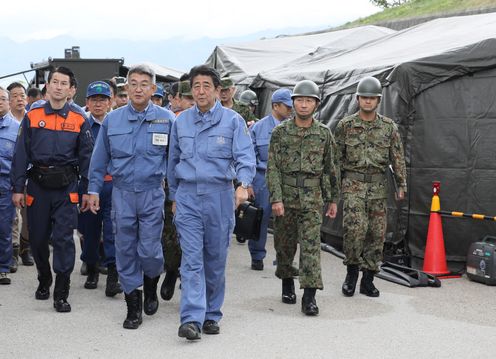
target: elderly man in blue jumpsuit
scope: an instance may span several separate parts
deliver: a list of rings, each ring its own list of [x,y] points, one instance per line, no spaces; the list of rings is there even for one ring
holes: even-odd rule
[[[111,175],[105,175],[102,190],[99,195],[101,210],[95,215],[89,211],[80,213],[78,226],[80,231],[84,236],[83,246],[81,256],[81,260],[87,264],[87,269],[88,275],[84,287],[87,289],[93,289],[97,288],[99,277],[99,270],[98,266],[100,238],[103,237],[103,245],[105,258],[103,263],[108,269],[105,293],[107,297],[112,297],[123,291],[118,281],[118,276],[115,261],[115,249],[114,236],[112,232],[111,209],[112,179]],[[96,139],[104,119],[111,104],[111,88],[108,83],[101,81],[96,81],[89,84],[87,88],[86,99],[86,104],[89,111],[89,115],[88,120],[91,127],[92,135]]]
[[[91,161],[90,170],[89,201],[91,212],[98,213],[100,201],[99,197],[106,174],[110,174],[113,180],[112,203],[112,218],[115,237],[116,263],[120,281],[124,291],[127,307],[127,316],[123,323],[125,329],[137,329],[142,322],[142,309],[148,315],[152,315],[158,310],[157,284],[164,265],[161,241],[161,236],[163,225],[163,208],[165,196],[162,183],[166,175],[169,134],[175,117],[172,112],[151,103],[151,98],[156,88],[156,79],[154,71],[148,65],[138,65],[130,68],[127,79],[127,88],[130,100],[128,104],[109,113],[101,126]],[[144,303],[142,297],[142,291],[138,288],[143,285]]]
[[[228,246],[234,226],[234,209],[248,198],[248,187],[252,182],[255,172],[255,158],[250,136],[244,121],[240,115],[230,109],[224,108],[217,99],[220,91],[220,77],[215,69],[202,65],[190,69],[190,80],[192,92],[196,105],[181,113],[173,126],[169,154],[168,178],[170,197],[173,202],[174,219],[182,251],[181,266],[181,281],[182,285],[180,311],[181,324],[179,328],[178,335],[189,340],[201,339],[201,327],[205,334],[218,334],[220,329],[218,323],[222,316],[221,308],[224,300],[225,288],[225,270]],[[235,178],[242,183],[234,192],[233,182]]]
[[[269,193],[265,179],[265,173],[267,168],[268,154],[268,149],[273,128],[289,117],[292,112],[291,90],[282,87],[274,92],[271,99],[272,105],[271,114],[256,122],[250,129],[252,139],[256,157],[256,174],[253,182],[253,186],[249,188],[249,196],[254,198],[255,206],[263,208],[263,216],[261,224],[259,239],[249,241],[249,249],[251,257],[251,270],[263,270],[264,266],[263,261],[266,255],[265,245],[266,245],[268,225],[270,219],[272,206],[269,200]]]
[[[38,273],[39,284],[34,297],[39,300],[47,300],[49,296],[49,289],[52,282],[52,276],[49,260],[49,239],[53,244],[53,266],[56,276],[53,298],[56,312],[71,312],[71,306],[67,301],[70,285],[70,275],[73,271],[75,260],[74,230],[77,226],[78,208],[78,183],[79,177],[82,184],[82,192],[81,211],[88,210],[87,177],[93,142],[90,127],[85,115],[75,106],[67,102],[71,87],[76,81],[72,71],[64,67],[58,67],[49,73],[47,85],[48,101],[33,104],[21,123],[11,171],[11,181],[13,185],[13,202],[19,208],[27,206],[29,237]],[[23,194],[28,177],[26,196]],[[29,165],[33,166],[27,171]]]
[[[12,201],[12,188],[9,176],[19,125],[19,124],[9,112],[9,92],[0,86],[0,214],[0,284],[8,285],[12,282],[8,276],[12,259],[12,224],[15,214],[15,207]]]

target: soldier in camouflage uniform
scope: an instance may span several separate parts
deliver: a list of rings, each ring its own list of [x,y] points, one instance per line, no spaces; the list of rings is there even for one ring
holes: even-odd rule
[[[234,99],[234,96],[236,92],[236,88],[231,78],[227,77],[223,77],[221,80],[221,87],[220,98],[222,106],[232,109],[243,117],[248,126],[252,124],[258,119],[256,117],[248,106]]]
[[[344,264],[347,265],[347,275],[341,290],[345,296],[353,296],[358,278],[359,267],[363,272],[360,287],[360,293],[373,297],[378,297],[380,293],[373,283],[374,274],[379,271],[378,265],[382,258],[383,247],[387,221],[386,211],[387,185],[386,171],[388,166],[392,164],[398,185],[397,200],[403,199],[406,191],[406,171],[403,148],[397,126],[392,120],[377,113],[376,110],[381,98],[382,90],[380,82],[372,77],[366,77],[359,82],[356,93],[360,112],[343,119],[338,123],[335,132],[342,182],[341,187],[344,201],[343,210],[343,242],[345,257]]]
[[[335,144],[331,132],[327,127],[313,119],[313,114],[320,101],[320,92],[318,86],[312,81],[305,80],[296,84],[292,97],[296,118],[287,120],[274,128],[270,142],[266,177],[272,205],[272,212],[275,216],[274,241],[277,263],[276,276],[282,279],[282,302],[289,304],[296,304],[296,298],[291,265],[295,255],[298,242],[300,246],[299,273],[300,287],[304,289],[302,301],[302,312],[307,315],[317,315],[319,311],[315,299],[316,289],[323,289],[320,261],[320,229],[322,222],[322,205],[327,204],[326,216],[335,218],[337,205],[334,200],[338,195],[336,172],[334,161]]]

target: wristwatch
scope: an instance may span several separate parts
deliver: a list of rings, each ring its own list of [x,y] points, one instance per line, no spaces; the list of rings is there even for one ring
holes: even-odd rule
[[[245,182],[241,182],[241,187],[245,189],[248,189],[249,185],[249,184]]]

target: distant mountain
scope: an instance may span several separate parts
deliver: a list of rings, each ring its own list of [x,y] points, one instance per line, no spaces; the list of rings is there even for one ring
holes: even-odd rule
[[[241,42],[256,40],[265,37],[274,37],[281,34],[293,34],[316,30],[316,28],[307,27],[303,28],[288,28],[276,30],[266,30],[240,37],[231,37],[218,39],[205,37],[198,39],[185,39],[177,37],[159,41],[135,41],[119,39],[107,40],[98,40],[78,39],[66,36],[62,36],[47,40],[36,40],[18,43],[6,38],[0,38],[0,47],[2,51],[0,66],[0,76],[30,69],[30,63],[37,63],[52,58],[64,58],[64,49],[74,46],[80,46],[81,58],[124,58],[126,65],[147,61],[183,71],[188,71],[192,66],[204,63],[217,45],[221,44]]]

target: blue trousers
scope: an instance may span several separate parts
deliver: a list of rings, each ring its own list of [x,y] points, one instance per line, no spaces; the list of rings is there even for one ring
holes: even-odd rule
[[[266,184],[265,177],[265,171],[257,171],[257,172],[252,184],[255,196],[255,200],[254,202],[255,206],[263,208],[263,216],[261,224],[260,235],[258,241],[250,240],[248,245],[252,260],[263,260],[266,255],[266,251],[265,246],[266,246],[268,226],[271,214],[271,204],[269,198],[269,191]]]
[[[112,181],[106,181],[99,196],[100,200],[100,211],[95,215],[89,211],[85,212],[79,214],[79,222],[78,227],[84,238],[83,246],[81,256],[81,260],[85,262],[89,265],[96,265],[99,260],[99,250],[100,240],[103,227],[103,245],[105,258],[102,264],[107,267],[110,264],[115,264],[115,245],[114,236],[112,232],[111,210],[112,206]]]
[[[112,192],[112,209],[111,213],[115,243],[116,264],[120,282],[124,290],[128,294],[143,284],[143,275],[153,278],[161,274],[164,264],[161,237],[164,219],[164,189],[160,186],[155,189],[139,192],[121,190],[114,186]]]
[[[12,250],[12,225],[15,214],[15,208],[12,201],[12,192],[8,190],[0,190],[0,260],[0,273],[9,273],[13,255]]]
[[[33,180],[28,180],[26,201],[27,207],[29,238],[33,256],[39,274],[46,275],[50,274],[49,253],[49,239],[52,238],[53,252],[53,268],[55,273],[69,276],[73,271],[75,259],[75,248],[73,236],[74,229],[77,229],[78,211],[77,207],[78,201],[78,193],[77,182],[74,182],[61,189],[47,189],[42,187]]]
[[[180,317],[181,323],[196,322],[201,326],[205,320],[212,320],[219,321],[222,317],[221,308],[224,302],[225,288],[225,271],[228,247],[234,226],[234,191],[232,184],[224,190],[202,195],[197,195],[196,185],[180,183],[176,193],[176,211],[174,219],[182,251],[181,266],[181,289]]]

